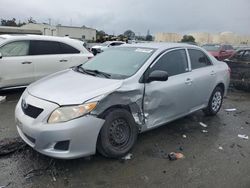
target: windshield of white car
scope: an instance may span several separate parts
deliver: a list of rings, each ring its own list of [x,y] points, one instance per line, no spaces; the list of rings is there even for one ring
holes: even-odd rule
[[[136,73],[141,67],[155,51],[155,49],[147,48],[125,47],[120,47],[116,48],[111,48],[100,54],[96,56],[87,62],[80,66],[84,69],[87,70],[91,70],[96,72],[100,72],[104,73],[109,74],[111,79],[124,79],[129,77]]]

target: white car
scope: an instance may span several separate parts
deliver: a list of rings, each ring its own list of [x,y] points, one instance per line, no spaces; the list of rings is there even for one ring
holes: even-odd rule
[[[106,49],[110,47],[120,46],[121,45],[126,44],[125,42],[121,41],[106,41],[106,42],[96,45],[91,48],[91,52],[95,55],[102,52]]]
[[[37,80],[45,76],[55,72],[59,71],[81,64],[85,62],[89,59],[93,57],[93,54],[88,51],[83,45],[83,42],[65,37],[40,36],[38,35],[0,35],[0,90],[13,88],[17,88],[24,87]]]

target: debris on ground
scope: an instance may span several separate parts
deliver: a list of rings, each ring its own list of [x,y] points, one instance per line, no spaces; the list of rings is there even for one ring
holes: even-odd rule
[[[207,125],[202,122],[199,122],[199,123],[202,127],[207,128]]]
[[[7,101],[6,100],[6,96],[0,96],[0,103]]]
[[[218,147],[219,150],[223,150],[223,147],[221,146]]]
[[[26,148],[26,144],[22,141],[22,139],[18,137],[14,138],[7,138],[0,141],[0,156],[2,156],[7,155],[24,148],[25,146]]]
[[[187,137],[184,133],[182,136],[183,138],[187,138]]]
[[[124,160],[131,160],[133,156],[133,154],[129,153],[125,156],[121,158]]]
[[[201,130],[202,133],[208,133],[208,131],[206,130]]]
[[[0,188],[4,188],[8,187],[11,183],[9,181],[9,183],[3,186],[0,186]]]
[[[172,152],[168,154],[168,157],[170,161],[174,161],[174,160],[186,158],[185,157],[182,153],[178,153]]]
[[[246,135],[244,135],[238,134],[238,137],[244,139],[248,140],[250,138]]]
[[[230,109],[225,109],[226,112],[232,112],[238,110],[235,108],[228,108]]]

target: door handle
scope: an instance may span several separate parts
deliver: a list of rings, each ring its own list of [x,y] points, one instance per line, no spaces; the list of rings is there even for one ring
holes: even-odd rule
[[[63,59],[61,60],[59,61],[61,62],[67,62],[68,60]]]
[[[190,85],[191,85],[193,81],[191,80],[193,79],[187,78],[185,82],[185,84]]]
[[[22,62],[22,64],[32,64],[32,62],[27,62],[29,61],[25,62]]]
[[[210,75],[212,75],[212,76],[216,74],[215,71],[211,71]]]

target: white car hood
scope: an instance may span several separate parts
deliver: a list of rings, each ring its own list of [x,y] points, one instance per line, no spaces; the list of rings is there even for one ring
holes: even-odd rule
[[[84,74],[70,70],[66,70],[54,74],[44,78],[30,85],[27,89],[28,93],[36,97],[62,105],[81,104],[88,100],[93,98],[104,94],[109,93],[119,88],[122,84],[123,80],[118,80],[102,78]]]

